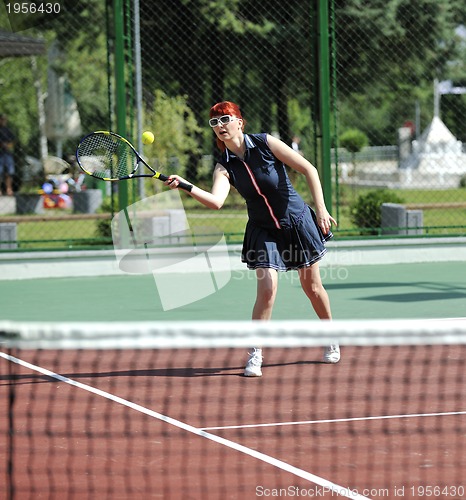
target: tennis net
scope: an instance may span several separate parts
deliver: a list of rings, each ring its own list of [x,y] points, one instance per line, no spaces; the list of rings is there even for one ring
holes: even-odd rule
[[[13,500],[33,498],[120,499],[162,498],[225,499],[268,497],[370,498],[466,498],[466,375],[465,368],[466,320],[398,321],[332,321],[100,323],[30,323],[0,322],[0,478],[0,497]],[[263,377],[250,379],[242,376],[248,348],[261,345],[264,354]],[[337,365],[322,364],[322,347],[339,341],[343,358]]]

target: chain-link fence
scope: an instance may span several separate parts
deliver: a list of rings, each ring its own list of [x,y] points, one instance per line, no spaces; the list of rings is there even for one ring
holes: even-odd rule
[[[111,244],[109,220],[118,208],[164,189],[157,181],[111,184],[87,178],[77,167],[73,153],[82,134],[105,128],[126,135],[153,166],[165,172],[178,173],[208,189],[216,154],[212,132],[207,124],[210,105],[223,99],[238,102],[247,121],[247,132],[270,132],[297,148],[320,169],[331,210],[340,222],[335,236],[410,234],[463,234],[466,227],[466,129],[466,20],[462,1],[432,0],[373,0],[291,1],[212,0],[62,0],[51,4],[53,13],[31,14],[31,2],[15,3],[4,0],[0,5],[0,112],[8,117],[3,126],[0,211],[0,246],[3,250],[76,247]],[[223,211],[212,213],[185,197],[190,221],[200,226],[217,224],[229,241],[241,241],[245,220],[244,203],[233,191]],[[324,133],[331,137],[331,165],[326,168],[322,146]],[[292,175],[293,182],[310,203],[310,194],[300,175]],[[153,131],[157,140],[150,146],[141,145],[141,131]],[[322,39],[328,54],[329,82],[323,78]],[[10,170],[8,155],[14,162],[14,172]],[[329,121],[322,120],[324,111],[329,113]]]
[[[461,2],[400,1],[336,1],[336,69],[338,93],[338,208],[342,231],[353,232],[351,228],[366,228],[368,234],[431,234],[464,233],[466,218],[466,126],[462,116],[466,110],[466,13]],[[381,210],[381,203],[388,204]]]

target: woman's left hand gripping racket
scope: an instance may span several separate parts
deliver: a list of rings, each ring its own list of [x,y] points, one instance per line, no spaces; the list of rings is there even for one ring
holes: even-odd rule
[[[106,181],[117,181],[143,177],[155,178],[164,181],[168,180],[167,176],[155,170],[146,163],[129,141],[115,133],[108,131],[97,131],[85,136],[80,142],[76,151],[76,159],[81,169],[87,174],[99,179]],[[137,172],[141,162],[149,169],[151,173],[141,174]],[[190,192],[193,186],[184,182],[180,182],[178,187]]]

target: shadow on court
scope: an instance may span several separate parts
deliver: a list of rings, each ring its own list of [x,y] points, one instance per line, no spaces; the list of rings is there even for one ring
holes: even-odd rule
[[[61,376],[75,380],[86,379],[111,378],[120,377],[163,377],[188,378],[218,376],[231,376],[245,378],[243,374],[244,366],[237,366],[233,367],[186,367],[154,369],[115,371],[78,373],[62,373]],[[6,375],[0,376],[0,386],[7,386],[11,384],[15,385],[49,383],[56,383],[55,379],[46,375],[26,374],[21,374],[17,375]],[[267,368],[287,366],[310,365],[315,365],[326,364],[322,361],[295,361],[297,362],[279,363],[264,363],[262,368]]]

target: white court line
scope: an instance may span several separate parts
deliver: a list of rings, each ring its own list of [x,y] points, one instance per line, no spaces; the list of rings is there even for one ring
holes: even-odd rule
[[[330,481],[293,466],[275,458],[205,431],[170,417],[164,415],[119,397],[86,384],[81,383],[7,354],[0,351],[0,357],[68,384],[89,392],[100,396],[152,417],[170,424],[196,435],[200,436],[245,454],[288,472],[327,489],[347,498],[356,500],[360,500],[369,498],[351,490],[347,487],[340,486]]]
[[[410,414],[388,415],[361,417],[356,417],[336,419],[309,420],[305,421],[276,422],[274,423],[252,424],[212,427],[205,427],[199,429],[201,430],[217,430],[240,429],[250,428],[271,427],[301,425],[327,423],[338,423],[358,421],[384,420],[391,419],[411,418],[418,417],[450,416],[455,415],[466,415],[466,411],[453,411],[449,412],[427,413]]]

